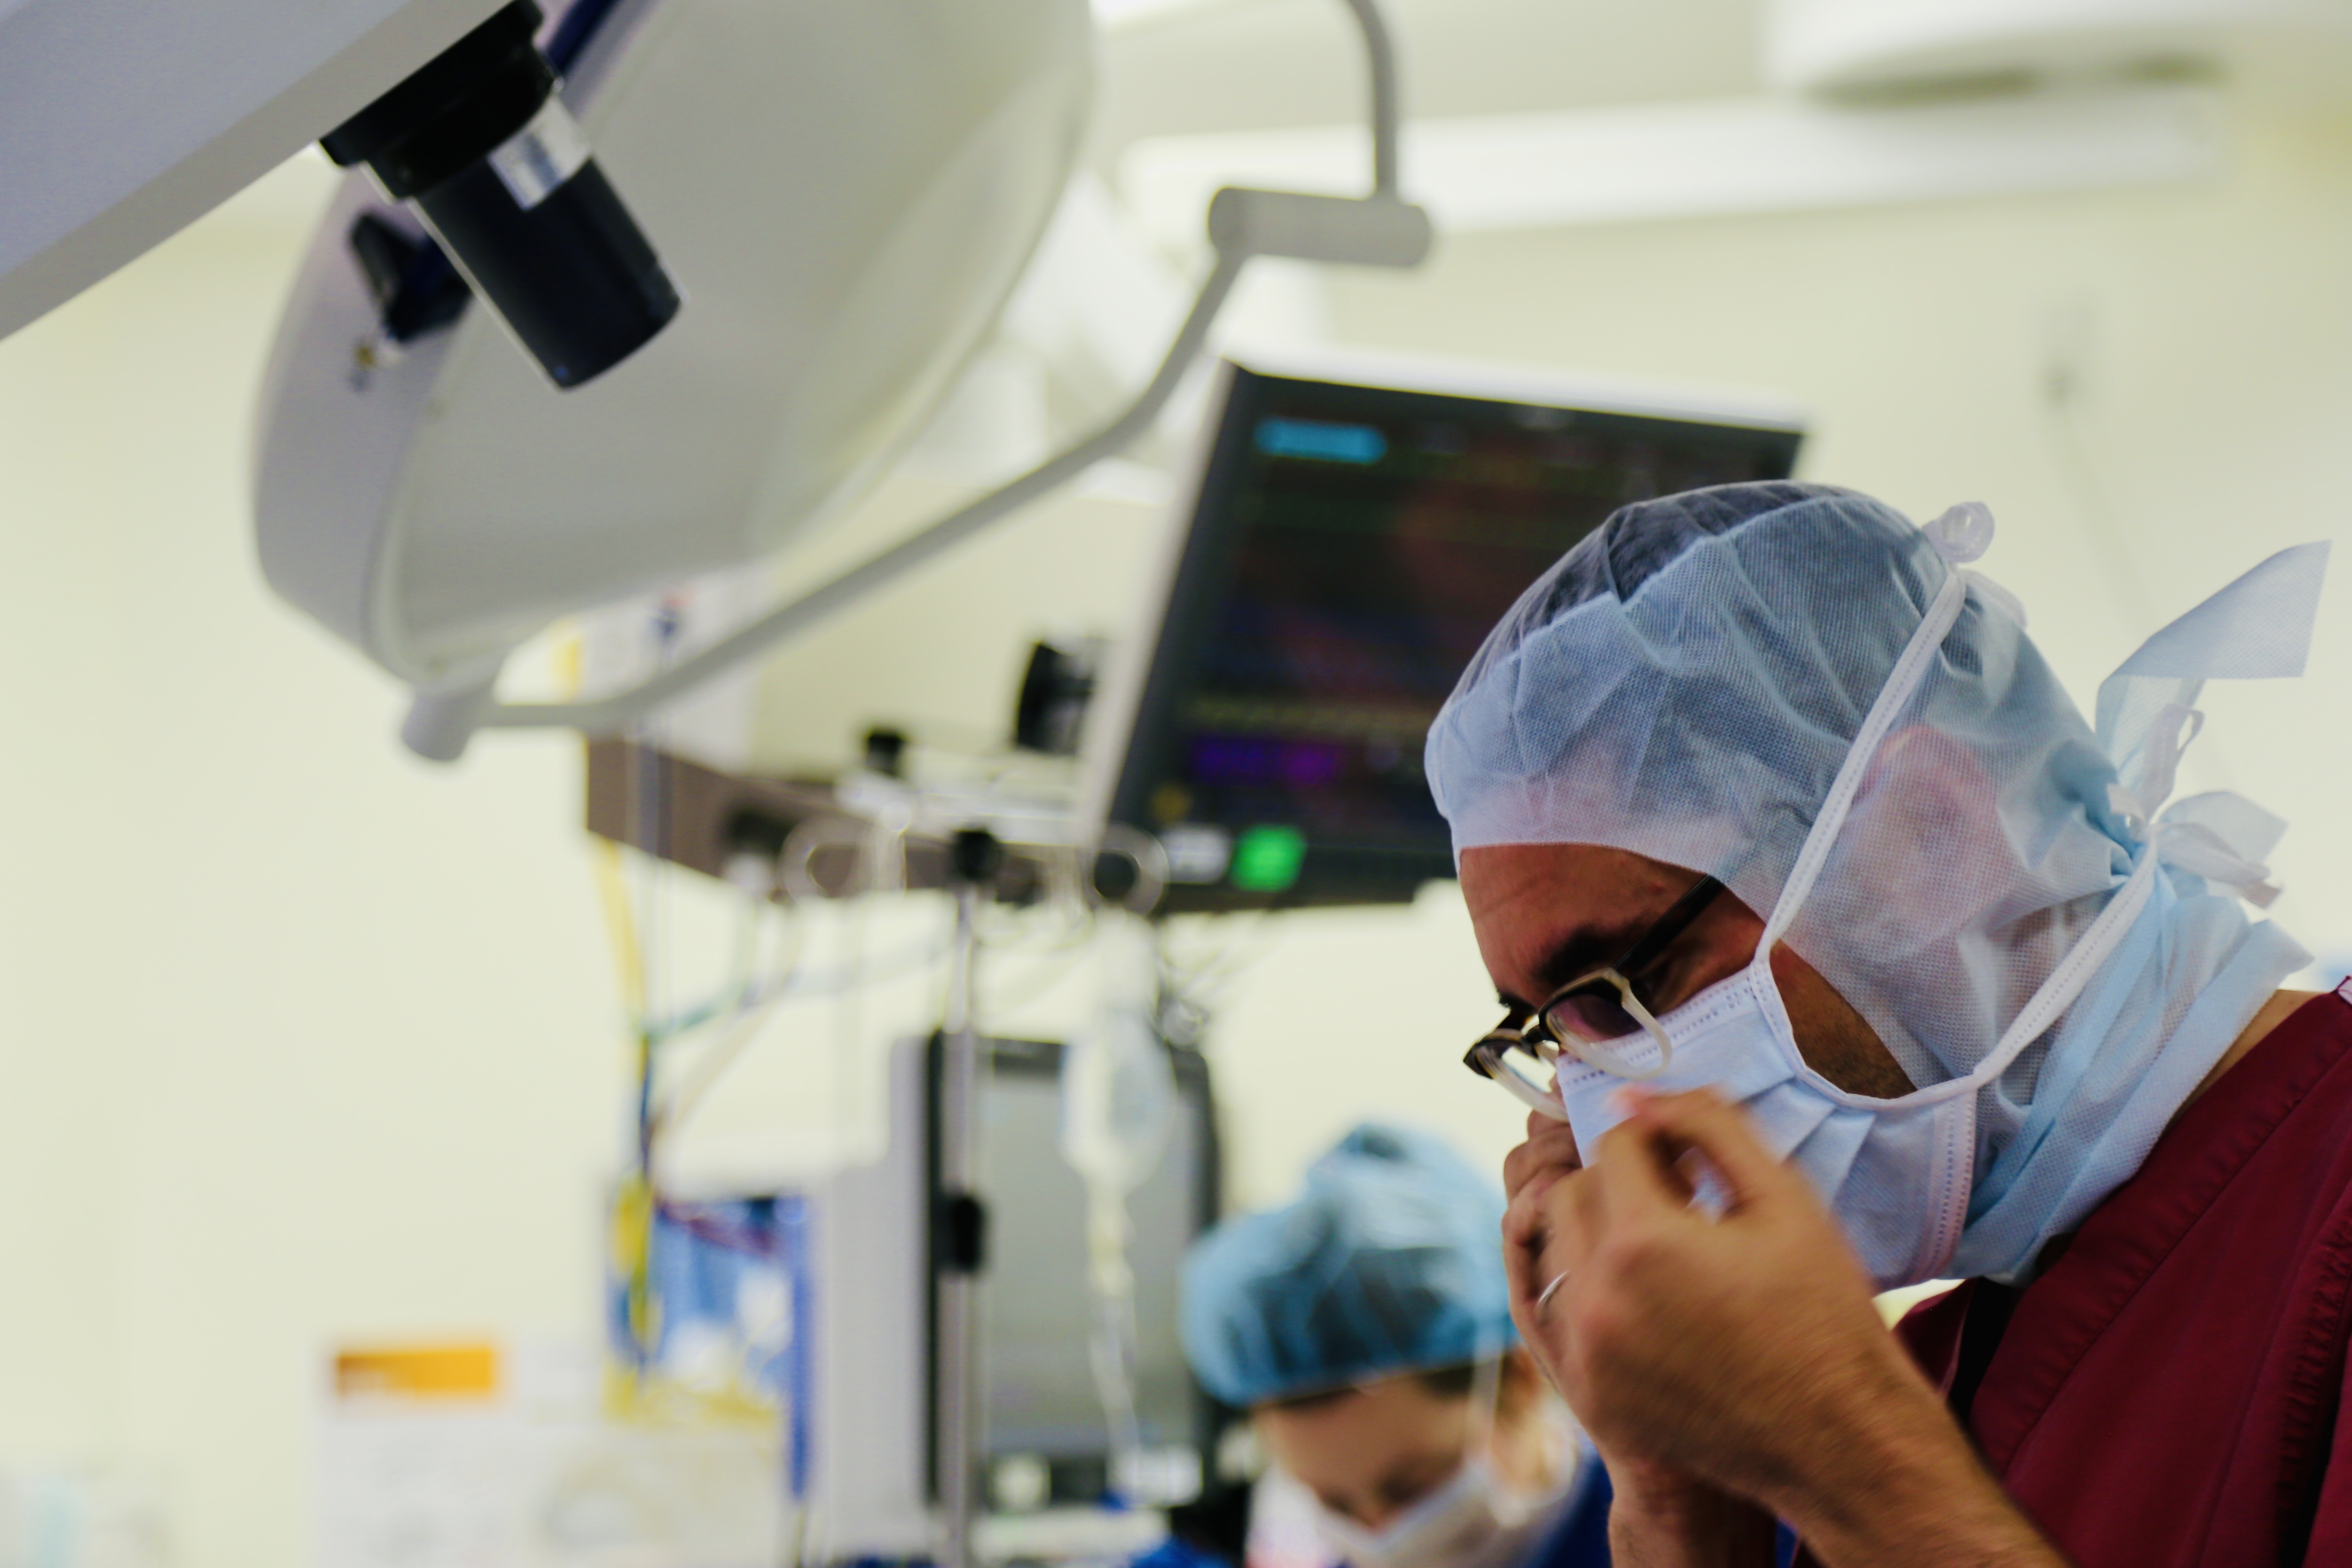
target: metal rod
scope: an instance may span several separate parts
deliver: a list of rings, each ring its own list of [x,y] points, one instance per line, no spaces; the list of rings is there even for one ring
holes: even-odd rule
[[[795,633],[942,552],[995,521],[1066,482],[1129,445],[1144,432],[1176,389],[1240,272],[1244,258],[1222,255],[1202,286],[1179,334],[1152,380],[1126,411],[1086,440],[808,593],[777,608],[633,689],[582,703],[493,705],[478,721],[484,728],[574,727],[593,736],[614,733],[644,712]]]
[[[1395,196],[1399,190],[1398,166],[1401,111],[1397,66],[1392,41],[1375,0],[1347,0],[1365,39],[1370,81],[1369,114],[1373,140],[1374,195]]]
[[[942,1266],[935,1257],[938,1293],[936,1473],[940,1539],[938,1568],[973,1568],[972,1529],[977,1511],[975,1480],[982,1444],[978,1274]],[[942,1028],[940,1131],[940,1191],[943,1201],[976,1196],[980,1176],[978,1110],[985,1068],[974,1008],[974,972],[978,954],[977,910],[985,890],[977,880],[961,879],[955,888],[955,925]]]

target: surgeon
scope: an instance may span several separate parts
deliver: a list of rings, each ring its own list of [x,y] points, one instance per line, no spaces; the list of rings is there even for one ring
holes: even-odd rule
[[[1607,1482],[1516,1338],[1497,1234],[1505,1204],[1496,1186],[1433,1137],[1402,1127],[1360,1125],[1309,1169],[1302,1194],[1289,1205],[1226,1222],[1198,1243],[1184,1264],[1181,1333],[1194,1374],[1219,1401],[1249,1413],[1260,1442],[1283,1477],[1308,1493],[1323,1560],[1361,1568],[1574,1568],[1604,1563]]]
[[[1616,1489],[1609,1534],[1619,1563],[1763,1563],[1778,1517],[1827,1565],[2352,1563],[2352,1440],[2342,1402],[2352,1326],[2352,1001],[2280,988],[2308,957],[2260,911],[2277,892],[2263,862],[2284,825],[2232,793],[2169,798],[2205,679],[2300,675],[2325,564],[2325,545],[2274,555],[2151,638],[2101,688],[2092,722],[2061,691],[2011,595],[1969,568],[1992,534],[1984,508],[1958,507],[1924,528],[1853,491],[1782,482],[1712,489],[1623,508],[1572,550],[1496,626],[1432,728],[1426,765],[1453,836],[1477,944],[1508,1013],[1470,1058],[1537,1107],[1507,1167],[1506,1253],[1516,1322],[1606,1460]],[[1872,1292],[1946,1277],[1965,1281],[1883,1332]]]

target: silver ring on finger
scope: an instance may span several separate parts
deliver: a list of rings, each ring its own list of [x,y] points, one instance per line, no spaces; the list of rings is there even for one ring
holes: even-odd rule
[[[1563,1269],[1550,1279],[1537,1298],[1534,1306],[1534,1313],[1539,1319],[1543,1317],[1553,1299],[1569,1278],[1570,1270]]]

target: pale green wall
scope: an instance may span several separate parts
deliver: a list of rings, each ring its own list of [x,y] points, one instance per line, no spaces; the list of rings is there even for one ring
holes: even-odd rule
[[[589,1331],[597,1191],[618,1145],[621,1071],[611,977],[579,832],[577,754],[567,742],[495,736],[454,771],[415,763],[392,740],[399,703],[382,680],[265,594],[250,558],[242,475],[251,391],[302,228],[300,203],[214,218],[0,347],[0,546],[14,606],[0,626],[0,666],[11,671],[16,763],[0,784],[0,943],[11,1006],[0,1154],[0,1459],[97,1458],[152,1468],[171,1484],[186,1564],[286,1568],[300,1560],[311,1374],[320,1347],[354,1333]],[[2275,547],[2343,533],[2352,378],[2352,121],[2269,124],[2242,115],[2232,174],[2201,188],[1449,241],[1424,276],[1337,281],[1330,315],[1348,341],[1601,373],[1782,390],[1815,411],[1807,474],[1864,486],[1921,514],[1962,498],[1990,500],[2004,529],[1986,568],[2026,597],[2044,647],[2082,696],[2142,633]],[[1360,1114],[1413,1115],[1488,1158],[1510,1142],[1518,1117],[1458,1067],[1461,1044],[1492,1012],[1456,897],[1439,887],[1409,910],[1295,917],[1236,937],[1256,954],[1229,985],[1213,1049],[1227,1087],[1237,1194],[1263,1202]],[[1115,626],[1159,526],[1149,510],[1089,503],[1013,526],[785,658],[769,716],[838,741],[869,717],[999,724],[1024,637],[1073,620]],[[2236,783],[2291,818],[2283,918],[2317,942],[2352,949],[2352,833],[2340,821],[2352,632],[2341,582],[2329,594],[2312,678],[2297,687],[2218,691],[2189,784]],[[810,1008],[704,1125],[711,1152],[808,1111],[791,1064],[827,1071],[826,1104],[870,1111],[839,1051],[920,1023],[940,994],[928,967],[853,1013]],[[2079,439],[2115,509],[2113,532],[2089,520],[2042,388],[2052,342],[2088,342]],[[1066,1028],[1084,1005],[1083,976],[992,1021],[1006,1028]],[[687,890],[681,940],[716,942],[715,900]],[[881,923],[909,931],[939,917],[933,906]]]
[[[1990,502],[2001,531],[1982,568],[2024,597],[2037,639],[2085,707],[2099,679],[2148,633],[2270,552],[2302,541],[2352,537],[2352,117],[2265,120],[2257,104],[2236,103],[2229,174],[2194,186],[1822,215],[1448,239],[1425,276],[1346,275],[1334,285],[1333,321],[1344,337],[1408,348],[1611,373],[1765,386],[1793,395],[1813,416],[1802,474],[1876,492],[1923,519],[1962,499]],[[2189,756],[2182,789],[2240,786],[2294,823],[2277,861],[2291,888],[2277,913],[2310,941],[2352,950],[2352,820],[2343,812],[2342,764],[2352,746],[2352,561],[2339,549],[2307,679],[2209,688],[2211,725]],[[2079,360],[2079,411],[2063,414],[2046,393],[2053,358]]]
[[[106,1462],[163,1480],[185,1564],[289,1565],[302,1560],[307,1439],[319,1351],[346,1334],[588,1330],[594,1311],[593,1201],[617,1119],[613,995],[579,833],[576,745],[548,739],[488,748],[454,771],[418,764],[393,739],[399,708],[384,683],[266,595],[252,559],[244,473],[251,399],[299,234],[269,205],[215,216],[0,346],[0,667],[9,671],[10,763],[0,775],[0,956],[8,1019],[0,1063],[0,1463]]]

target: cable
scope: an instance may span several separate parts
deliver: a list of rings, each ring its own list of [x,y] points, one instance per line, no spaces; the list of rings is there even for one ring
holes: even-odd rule
[[[927,967],[946,956],[948,943],[944,938],[934,933],[898,949],[868,968],[866,960],[857,958],[829,972],[817,972],[816,978],[794,981],[784,987],[788,995],[797,999],[842,995],[859,989],[869,981],[893,977]]]
[[[735,992],[739,1007],[751,995],[758,979],[758,938],[760,922],[772,904],[766,889],[745,889],[737,909],[731,989]]]
[[[739,994],[739,1002],[727,1033],[696,1059],[685,1080],[663,1099],[655,1114],[652,1133],[656,1143],[672,1137],[719,1081],[732,1068],[791,991],[790,983],[803,946],[798,922],[787,920],[783,924],[792,940],[787,957],[772,966],[771,983],[756,989],[748,979]]]
[[[797,965],[800,946],[798,922],[786,918],[782,925],[794,941],[784,950],[791,957],[771,963],[763,980],[756,960],[757,923],[764,900],[746,899],[751,915],[743,929],[735,973],[712,997],[667,1019],[649,1021],[645,1026],[659,1045],[667,1046],[688,1037],[712,1023],[730,1024],[792,983]]]
[[[746,1009],[777,1000],[803,1000],[841,994],[872,981],[894,978],[929,966],[945,955],[945,941],[935,936],[919,939],[871,963],[841,965],[828,971],[801,971],[796,959],[789,973],[776,973],[741,992],[730,984],[720,994],[670,1019],[656,1022],[650,1027],[658,1044],[667,1047],[716,1022],[729,1021]]]
[[[1272,911],[1259,910],[1233,921],[1224,941],[1206,955],[1186,965],[1171,951],[1165,922],[1151,927],[1159,988],[1155,1022],[1161,1036],[1171,1043],[1196,1047],[1203,1037],[1225,989],[1239,974],[1264,958],[1272,947],[1271,940],[1260,940]]]
[[[640,954],[624,874],[622,847],[610,839],[596,840],[593,870],[625,1011],[632,1020],[642,1017],[645,1005],[645,984]]]
[[[662,1039],[651,1024],[667,998],[662,965],[668,956],[663,910],[670,877],[665,740],[658,719],[640,724],[634,735],[635,768],[630,769],[625,817],[630,843],[644,847],[637,905],[632,925],[636,959],[638,1003],[634,1015],[635,1084],[634,1162],[616,1199],[614,1214],[616,1262],[625,1279],[629,1381],[625,1397],[635,1404],[644,1401],[660,1338],[660,1303],[651,1257],[658,1211],[654,1163],[656,1115],[656,1092]],[[674,593],[661,599],[650,621],[656,669],[674,665],[683,622],[681,601]]]
[[[865,956],[861,947],[857,957],[812,980],[803,979],[797,965],[805,940],[796,935],[790,961],[772,966],[769,980],[742,994],[742,1005],[729,1019],[726,1033],[697,1058],[685,1081],[662,1100],[653,1120],[656,1142],[674,1137],[678,1128],[746,1051],[783,1002],[857,993],[876,982],[928,968],[946,954],[946,942],[934,934],[894,952],[877,964]]]
[[[1265,931],[1276,911],[1262,909],[1244,912],[1223,925],[1223,940],[1204,955],[1185,965],[1171,950],[1166,926],[1159,927],[1159,945],[1163,980],[1182,992],[1211,988],[1230,981],[1265,957],[1272,943]]]
[[[1083,946],[1091,940],[1096,925],[1095,911],[1077,887],[1076,852],[1059,847],[1043,851],[1049,867],[1047,897],[1025,910],[992,903],[983,906],[979,939],[982,946],[995,952],[1052,953]]]

